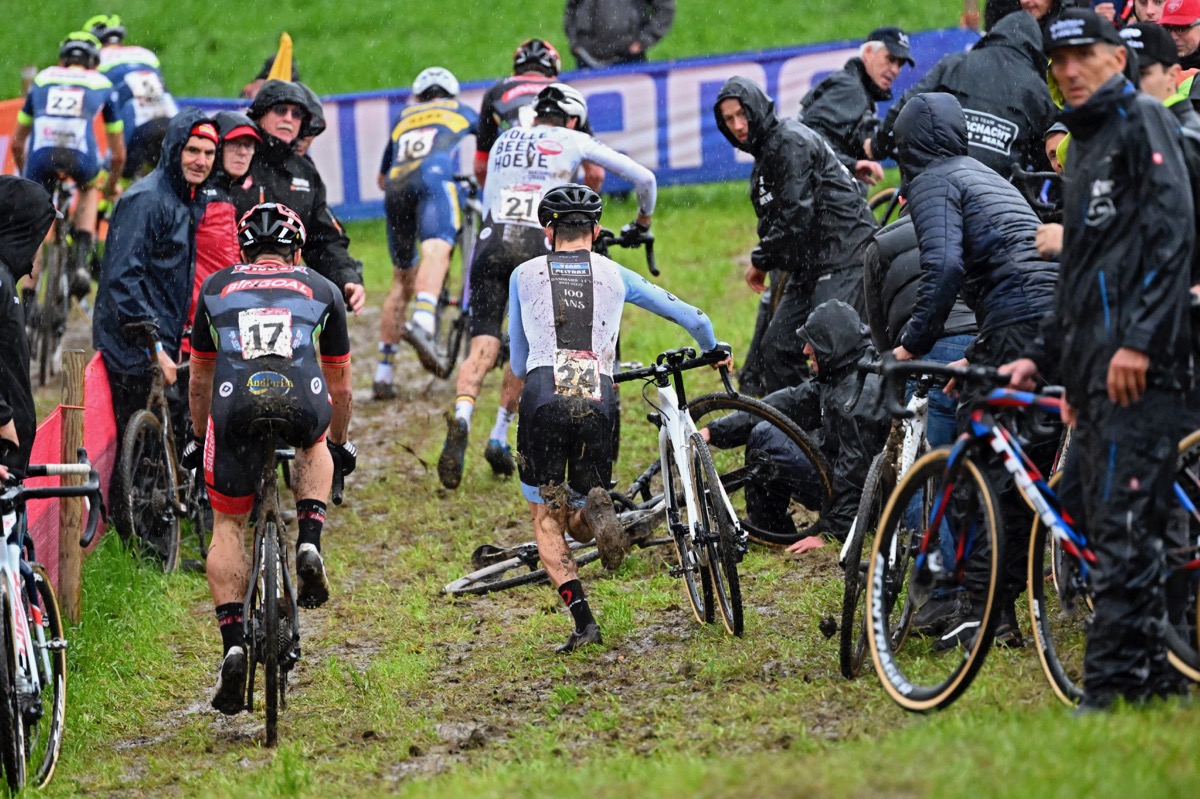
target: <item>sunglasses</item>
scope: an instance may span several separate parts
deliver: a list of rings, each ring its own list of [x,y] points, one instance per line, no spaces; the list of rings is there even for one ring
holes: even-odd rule
[[[278,116],[286,118],[290,117],[302,122],[305,115],[303,110],[298,106],[291,104],[279,104],[271,107],[270,111]]]

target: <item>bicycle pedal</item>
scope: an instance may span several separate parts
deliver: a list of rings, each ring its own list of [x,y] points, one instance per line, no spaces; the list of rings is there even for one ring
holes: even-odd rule
[[[45,649],[52,651],[65,651],[68,647],[68,641],[61,638],[53,638],[55,639],[48,640],[45,645]]]

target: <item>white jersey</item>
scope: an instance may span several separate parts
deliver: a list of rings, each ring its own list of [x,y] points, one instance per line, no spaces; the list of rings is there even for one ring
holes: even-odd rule
[[[639,211],[647,216],[653,213],[656,200],[656,179],[650,170],[585,133],[563,127],[541,125],[533,127],[514,127],[504,132],[490,150],[483,199],[484,215],[496,223],[514,224],[541,228],[536,215],[543,195],[551,189],[572,182],[582,162],[587,161],[597,164],[634,184],[639,202]]]

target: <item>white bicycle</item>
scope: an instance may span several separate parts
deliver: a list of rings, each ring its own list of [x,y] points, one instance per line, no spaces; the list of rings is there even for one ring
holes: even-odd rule
[[[709,449],[689,414],[682,373],[687,370],[719,363],[731,355],[728,344],[721,344],[696,358],[695,349],[686,348],[662,352],[653,366],[629,369],[614,376],[614,383],[643,379],[657,388],[656,402],[642,394],[655,411],[647,418],[659,428],[659,449],[668,527],[677,552],[678,565],[671,569],[671,575],[683,577],[689,601],[699,624],[714,622],[718,608],[727,632],[740,636],[743,631],[743,612],[738,565],[747,548],[745,535],[715,468]],[[732,394],[727,368],[721,366],[721,377]]]

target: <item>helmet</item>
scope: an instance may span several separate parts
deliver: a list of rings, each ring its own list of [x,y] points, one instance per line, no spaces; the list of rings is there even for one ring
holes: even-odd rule
[[[412,87],[412,92],[415,97],[419,98],[427,92],[439,87],[451,97],[456,97],[459,93],[459,82],[451,72],[441,67],[429,67],[417,75]]]
[[[257,122],[274,106],[280,104],[295,104],[305,111],[307,117],[311,117],[310,98],[298,83],[273,79],[263,83],[250,107],[246,112],[247,116]],[[309,124],[306,118],[305,125]]]
[[[600,196],[587,186],[576,184],[565,184],[552,189],[545,194],[538,208],[539,223],[544,226],[551,225],[561,222],[587,222],[594,224],[599,222],[602,212],[602,202]]]
[[[586,101],[577,90],[564,83],[553,83],[548,85],[539,92],[535,101],[534,110],[537,116],[556,114],[579,118],[581,125],[586,123],[588,111]]]
[[[100,15],[94,16],[87,21],[83,27],[96,37],[102,45],[122,43],[126,34],[126,30],[122,23],[121,19],[117,14],[111,15]]]
[[[274,203],[263,203],[253,207],[244,214],[238,224],[237,233],[238,244],[244,250],[262,246],[290,247],[294,250],[302,247],[306,239],[305,227],[297,213],[285,205]]]
[[[60,61],[69,59],[81,61],[88,69],[94,69],[99,63],[100,57],[99,53],[100,45],[99,40],[90,33],[83,31],[69,33],[60,46],[59,55]]]
[[[557,76],[561,70],[562,64],[561,58],[557,50],[550,44],[544,40],[536,38],[525,40],[514,52],[513,61],[513,72],[522,72],[531,70],[537,70],[548,76],[553,77]]]
[[[308,112],[308,117],[303,124],[297,138],[313,137],[318,136],[326,130],[326,122],[321,101],[315,92],[305,84],[296,81],[295,84],[307,98],[303,108]]]

